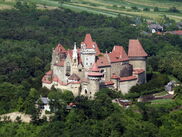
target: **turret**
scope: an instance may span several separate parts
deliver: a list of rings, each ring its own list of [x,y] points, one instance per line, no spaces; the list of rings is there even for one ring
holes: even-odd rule
[[[90,96],[92,99],[94,97],[95,93],[99,91],[100,87],[100,82],[101,78],[103,75],[103,74],[99,72],[99,69],[97,65],[95,64],[97,63],[94,63],[91,69],[91,72],[88,73],[89,84]]]
[[[143,48],[140,42],[138,41],[140,40],[130,40],[129,43],[128,56],[130,61],[129,62],[132,66],[133,64],[133,70],[141,69],[145,71],[145,82],[146,80],[146,60],[148,55],[147,54]]]
[[[72,73],[76,73],[77,75],[78,71],[78,55],[76,45],[76,43],[74,43],[74,46],[72,58]]]

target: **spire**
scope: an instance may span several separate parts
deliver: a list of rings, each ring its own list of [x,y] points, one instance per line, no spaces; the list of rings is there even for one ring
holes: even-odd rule
[[[77,54],[76,42],[74,42],[73,57],[73,59],[77,59],[78,55]]]

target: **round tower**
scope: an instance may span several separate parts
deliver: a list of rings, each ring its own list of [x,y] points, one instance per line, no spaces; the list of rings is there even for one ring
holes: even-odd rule
[[[88,73],[89,84],[89,88],[88,86],[90,92],[89,95],[90,98],[93,98],[96,92],[98,92],[100,88],[100,82],[101,78],[103,75],[104,74],[100,73],[98,66],[97,67],[96,63],[94,63],[91,69],[91,72]]]
[[[129,63],[133,66],[133,70],[135,70],[139,69],[144,71],[145,73],[144,81],[146,81],[146,60],[148,55],[147,54],[143,48],[139,40],[130,40],[129,43],[128,58],[129,56]]]

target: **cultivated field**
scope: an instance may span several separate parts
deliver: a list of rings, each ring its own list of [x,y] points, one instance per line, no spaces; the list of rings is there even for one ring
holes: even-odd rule
[[[131,16],[141,16],[150,19],[154,19],[156,20],[162,16],[165,15],[168,17],[177,21],[181,21],[182,20],[182,2],[175,2],[168,0],[72,0],[69,2],[65,2],[62,4],[55,0],[29,0],[38,4],[38,8],[44,8],[51,9],[64,7],[78,12],[83,11],[85,11],[97,14],[103,14],[109,16],[117,16],[118,14],[122,15]],[[0,0],[0,7],[1,9],[12,8],[15,2],[15,0]],[[172,7],[176,7],[181,13],[176,13],[168,12],[169,8],[171,8]],[[153,11],[156,6],[160,10],[158,11]]]

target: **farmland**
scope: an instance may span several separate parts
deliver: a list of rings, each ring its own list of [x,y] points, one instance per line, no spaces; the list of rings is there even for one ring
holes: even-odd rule
[[[119,15],[119,14],[125,16],[139,16],[144,17],[148,19],[157,20],[162,16],[165,15],[171,19],[178,21],[182,21],[182,16],[180,12],[182,12],[182,2],[177,2],[165,0],[134,0],[136,1],[130,0],[80,0],[72,0],[69,2],[63,2],[62,5],[59,1],[58,3],[59,0],[29,0],[32,2],[36,3],[38,8],[43,9],[68,8],[77,12],[85,11],[96,14],[102,14],[107,16],[111,16],[115,17]],[[1,9],[7,9],[12,8],[15,3],[15,0],[0,0],[0,5]],[[177,7],[175,8],[179,11],[177,12],[171,12],[167,11],[172,7]],[[157,8],[156,12],[153,8]]]

